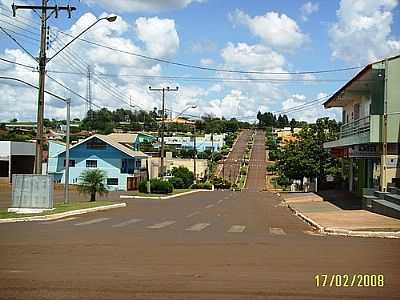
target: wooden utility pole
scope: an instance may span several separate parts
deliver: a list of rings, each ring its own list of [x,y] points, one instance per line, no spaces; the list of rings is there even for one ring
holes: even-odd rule
[[[164,165],[164,159],[165,155],[164,150],[164,141],[165,121],[165,92],[176,91],[178,91],[179,87],[174,87],[176,88],[172,89],[168,86],[165,88],[152,88],[150,85],[149,90],[152,91],[161,91],[162,93],[162,116],[161,137],[161,150],[160,154],[161,166],[160,164],[161,170],[161,176],[162,178],[165,174]]]
[[[43,136],[44,132],[43,124],[44,116],[44,99],[45,87],[46,65],[48,61],[46,56],[47,32],[47,19],[54,14],[57,19],[59,11],[67,11],[69,19],[71,16],[71,12],[76,10],[76,8],[68,5],[66,6],[48,6],[48,0],[42,0],[42,6],[30,5],[18,5],[12,4],[13,15],[15,18],[17,10],[24,9],[37,11],[41,11],[40,17],[41,19],[41,35],[39,57],[37,60],[39,67],[39,88],[38,97],[37,120],[37,128],[36,149],[35,172],[37,174],[42,174],[43,146],[44,140]],[[51,10],[50,14],[46,13]]]

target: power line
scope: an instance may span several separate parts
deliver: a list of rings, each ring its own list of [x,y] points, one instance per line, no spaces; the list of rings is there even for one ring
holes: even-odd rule
[[[211,71],[229,73],[252,74],[279,75],[297,75],[314,74],[327,73],[347,71],[359,69],[364,66],[356,66],[352,67],[331,69],[323,70],[305,71],[293,72],[270,72],[256,71],[234,70],[218,68],[213,68],[194,65],[163,59],[153,57],[141,54],[120,49],[109,46],[92,41],[82,38],[77,39],[86,43],[114,51],[138,57],[145,59],[159,62],[178,66],[187,68],[198,69],[207,71]],[[57,29],[57,31],[63,34],[68,36],[73,37],[72,35]]]
[[[86,102],[87,104],[88,102],[88,100],[84,97],[70,88],[66,86],[60,82],[58,80],[47,74],[46,76],[53,81],[62,87],[76,96],[80,98]],[[97,107],[97,108],[101,109],[102,107],[92,102],[92,105]]]
[[[27,68],[37,71],[37,68],[33,66],[28,65],[16,62],[3,58],[0,57],[0,59],[1,61],[17,65]]]

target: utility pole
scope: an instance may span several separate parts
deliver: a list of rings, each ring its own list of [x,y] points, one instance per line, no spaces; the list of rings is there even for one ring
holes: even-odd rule
[[[384,104],[383,127],[383,153],[381,165],[382,165],[382,172],[381,176],[382,178],[381,191],[386,192],[387,188],[387,163],[388,147],[387,143],[388,125],[388,86],[387,86],[389,71],[388,59],[385,59],[384,70]]]
[[[194,181],[195,185],[197,181],[196,164],[197,151],[196,142],[196,124],[194,124],[193,135],[194,133],[193,139],[194,137],[194,142],[193,140],[194,146],[194,158],[193,163],[194,161]]]
[[[91,67],[89,64],[87,67],[87,89],[86,93],[87,103],[87,113],[92,111],[92,88],[91,84],[92,74]]]
[[[211,136],[212,151],[211,154],[211,161],[210,176],[211,181],[213,177],[213,167],[214,151],[214,139],[213,137],[214,129],[212,129]]]
[[[67,204],[69,203],[69,177],[70,153],[69,149],[70,147],[70,111],[71,99],[69,98],[70,99],[66,99],[67,112],[66,129],[66,152],[65,169],[65,173],[64,194],[64,203]]]
[[[160,155],[161,165],[161,177],[163,177],[165,173],[164,170],[164,155],[165,157],[164,148],[164,141],[165,121],[165,92],[176,91],[178,91],[179,87],[174,87],[176,88],[172,89],[168,86],[165,88],[152,88],[150,85],[148,90],[153,91],[161,91],[162,93],[162,117],[161,136],[161,151]]]
[[[53,13],[57,19],[59,11],[67,11],[70,19],[71,15],[71,12],[77,9],[68,5],[66,6],[48,6],[48,0],[42,0],[42,6],[28,5],[18,5],[12,4],[13,17],[16,17],[16,11],[20,9],[26,10],[25,9],[37,11],[37,10],[41,11],[41,36],[39,57],[37,60],[39,64],[39,88],[38,99],[37,122],[36,154],[35,167],[35,174],[42,174],[43,146],[44,138],[43,140],[44,127],[43,129],[44,109],[45,78],[46,74],[46,65],[48,61],[46,55],[47,31],[47,20]],[[47,11],[51,11],[48,16]]]

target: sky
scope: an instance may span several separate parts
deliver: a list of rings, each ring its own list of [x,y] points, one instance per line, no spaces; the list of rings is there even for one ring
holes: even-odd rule
[[[99,18],[117,14],[117,20],[112,23],[102,20],[69,46],[47,64],[46,90],[72,99],[72,118],[83,118],[87,108],[88,82],[87,69],[91,69],[91,84],[93,109],[100,107],[150,110],[161,107],[161,92],[149,91],[149,87],[179,87],[179,91],[166,93],[166,108],[177,114],[192,105],[198,106],[185,112],[195,116],[207,114],[229,118],[233,117],[246,121],[254,121],[257,111],[285,113],[291,118],[312,122],[317,118],[326,116],[339,119],[340,111],[336,109],[324,110],[322,102],[349,80],[365,65],[382,58],[400,53],[400,8],[398,0],[322,0],[318,1],[216,0],[49,0],[49,5],[71,5],[77,8],[69,19],[66,12],[60,12],[58,18],[49,17],[48,57],[52,57],[60,48]],[[38,73],[28,66],[36,67],[40,34],[40,19],[36,12],[17,9],[17,16],[12,18],[11,5],[13,0],[0,0],[0,58],[15,63],[0,62],[0,75],[21,79],[38,86]],[[0,80],[0,121],[4,122],[14,118],[23,121],[36,120],[37,91],[31,88],[13,81]],[[65,103],[46,95],[45,118],[65,119]],[[16,4],[42,4],[39,0],[32,1],[14,0]],[[309,102],[313,103],[305,107],[300,106]],[[332,72],[313,73],[328,70]]]

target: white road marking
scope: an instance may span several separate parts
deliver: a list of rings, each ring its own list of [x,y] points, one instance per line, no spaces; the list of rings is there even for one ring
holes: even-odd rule
[[[160,223],[159,223],[146,227],[149,229],[160,229],[171,225],[177,222],[175,221],[165,221]]]
[[[78,217],[68,217],[70,218],[65,218],[52,221],[43,222],[40,224],[51,224],[56,223],[65,222],[73,220],[78,219]]]
[[[199,212],[196,212],[192,213],[186,216],[186,218],[190,218],[198,214],[199,214]]]
[[[237,225],[233,225],[228,231],[228,232],[233,233],[240,233],[244,231],[246,227],[247,226]]]
[[[199,224],[195,224],[190,227],[189,227],[184,230],[191,231],[201,231],[210,225],[209,223],[197,223]]]
[[[76,226],[81,226],[93,224],[102,222],[111,219],[109,218],[96,218],[98,219],[94,219],[87,221],[73,224]]]
[[[275,228],[269,227],[269,232],[270,234],[279,235],[286,235],[285,231],[281,228]]]
[[[218,204],[222,203],[224,201],[225,200],[222,199],[218,200]]]
[[[122,227],[126,226],[130,224],[141,222],[144,219],[137,219],[133,218],[135,219],[131,219],[121,223],[112,225],[112,227]]]
[[[208,205],[205,207],[206,209],[214,207],[214,206],[215,205],[211,204],[209,205]]]

